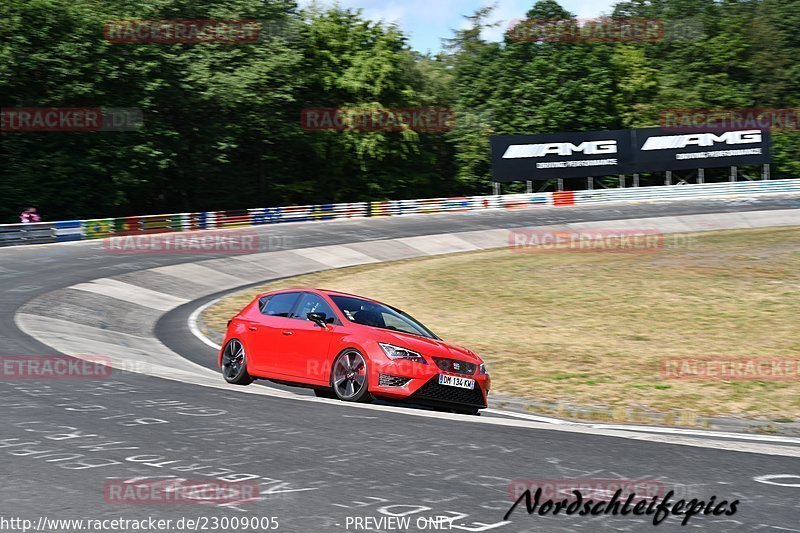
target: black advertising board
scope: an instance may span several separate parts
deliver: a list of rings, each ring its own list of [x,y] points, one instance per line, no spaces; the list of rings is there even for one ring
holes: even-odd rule
[[[615,131],[598,131],[574,133],[554,133],[550,134],[494,136],[490,137],[492,170],[493,180],[498,182],[593,176],[624,173],[632,165],[631,136],[629,129]]]
[[[670,133],[656,127],[632,130],[635,154],[633,172],[643,172],[736,166],[748,164],[764,164],[770,162],[771,148],[771,140],[769,130],[743,130]]]
[[[490,142],[493,180],[499,182],[598,176],[661,171],[720,167],[770,163],[771,141],[768,130],[743,130],[672,133],[657,127],[643,129],[524,135],[492,136]]]

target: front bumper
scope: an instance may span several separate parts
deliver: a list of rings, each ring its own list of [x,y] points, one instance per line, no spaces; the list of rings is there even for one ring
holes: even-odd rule
[[[407,398],[411,401],[445,406],[450,405],[455,405],[479,408],[486,408],[487,406],[485,393],[477,381],[474,389],[467,389],[438,384],[438,376],[432,378],[423,384],[412,394]]]
[[[489,375],[476,373],[469,375],[440,371],[435,365],[424,365],[405,362],[400,365],[390,363],[373,365],[370,375],[370,392],[377,396],[393,400],[402,400],[448,408],[466,407],[479,409],[487,407],[487,397],[490,386]],[[446,374],[474,380],[475,384],[473,390],[439,384],[439,374]]]

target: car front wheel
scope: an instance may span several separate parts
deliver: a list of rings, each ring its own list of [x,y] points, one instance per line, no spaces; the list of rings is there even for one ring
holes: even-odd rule
[[[340,400],[354,402],[370,402],[372,398],[368,390],[368,371],[366,359],[361,353],[354,349],[348,349],[337,357],[332,368],[332,384],[334,392]]]

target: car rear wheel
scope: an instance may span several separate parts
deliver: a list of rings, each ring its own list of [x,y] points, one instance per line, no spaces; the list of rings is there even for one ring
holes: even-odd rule
[[[240,385],[247,385],[253,382],[253,378],[247,373],[246,366],[246,354],[243,344],[237,339],[231,339],[226,345],[223,351],[222,360],[222,371],[224,379],[229,383]]]
[[[338,356],[333,365],[332,370],[332,381],[333,391],[340,400],[354,402],[370,402],[372,398],[368,390],[368,370],[366,360],[362,354],[354,349],[349,349]]]

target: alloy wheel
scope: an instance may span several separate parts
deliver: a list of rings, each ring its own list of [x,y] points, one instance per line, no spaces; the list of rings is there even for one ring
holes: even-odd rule
[[[356,397],[366,385],[366,363],[362,355],[356,351],[352,350],[344,353],[336,360],[333,373],[333,385],[336,392],[339,397],[344,400],[348,400]]]

